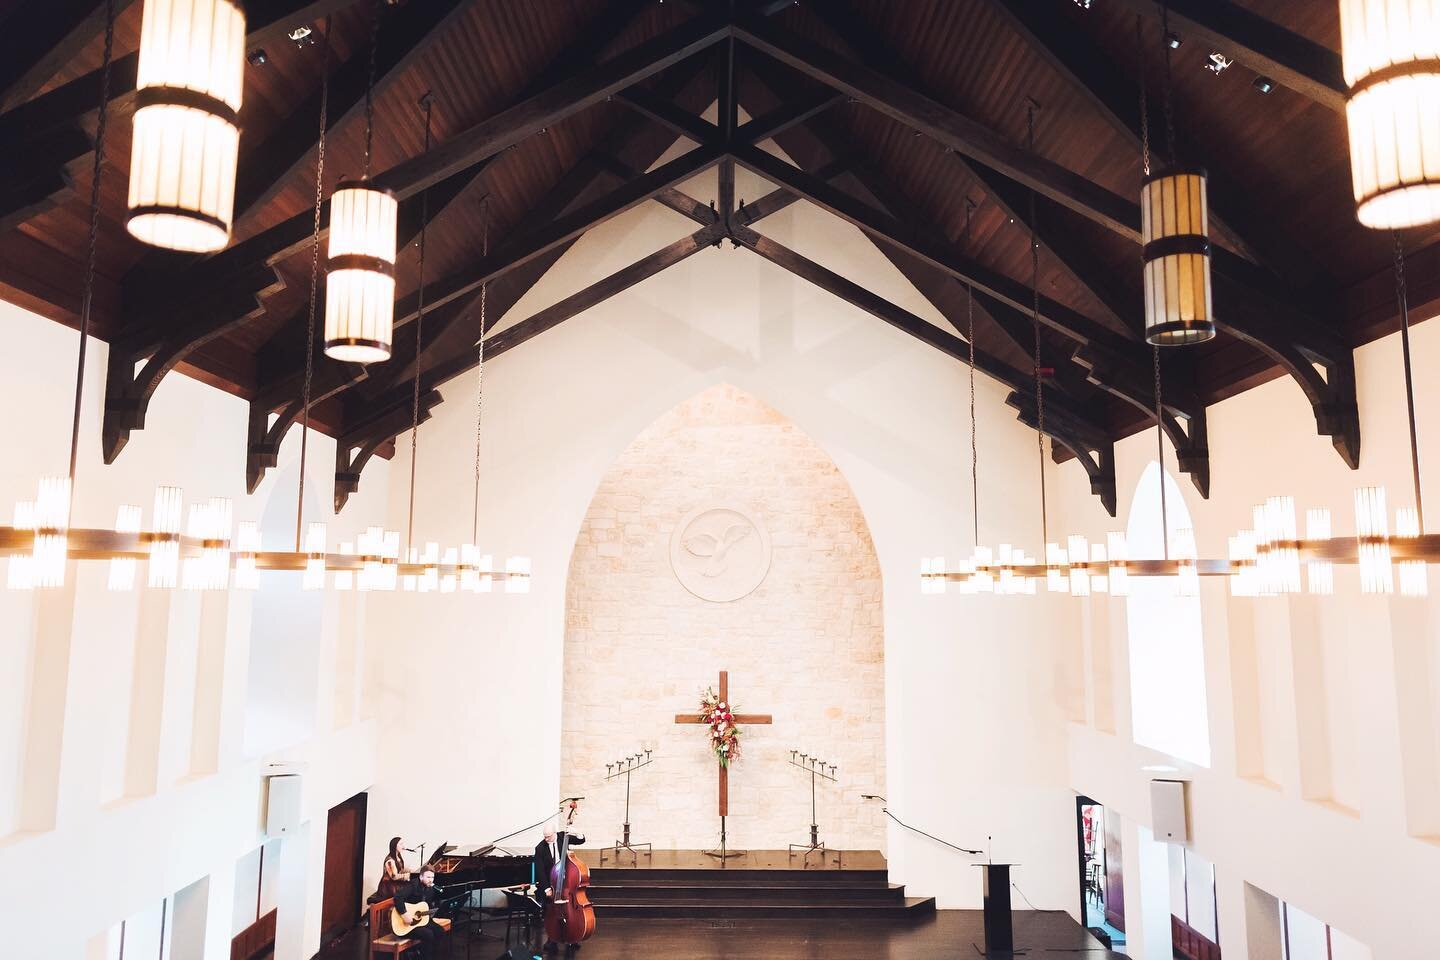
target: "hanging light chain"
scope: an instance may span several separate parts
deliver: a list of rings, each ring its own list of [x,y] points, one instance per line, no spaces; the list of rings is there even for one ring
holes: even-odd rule
[[[472,517],[472,542],[478,546],[478,516],[480,496],[481,432],[483,416],[484,376],[484,358],[485,336],[487,331],[488,277],[481,285],[479,335],[477,339],[477,377],[475,451],[474,460],[474,499]],[[482,200],[482,257],[488,259],[489,220],[490,200],[488,193]]]
[[[1168,3],[1162,2],[1162,33],[1164,73],[1164,83],[1162,93],[1162,104],[1166,131],[1169,159],[1172,165],[1178,163],[1178,154],[1173,112],[1172,91],[1173,84],[1172,67],[1172,48],[1164,38],[1169,36],[1168,15]]]
[[[973,285],[968,279],[966,283],[967,299],[967,337],[969,344],[969,396],[971,427],[972,507],[974,536],[974,542],[978,547],[979,541],[978,512],[978,452],[975,379],[976,373],[976,349],[973,304]],[[971,228],[972,215],[976,205],[968,196],[965,202],[965,253],[970,254]]]
[[[1403,242],[1397,230],[1393,235],[1393,249],[1397,304],[1399,314],[1404,375],[1416,514],[1421,535],[1425,531],[1419,450],[1409,330],[1408,299]]]
[[[372,0],[369,42],[367,83],[365,102],[365,136],[363,177],[368,180],[371,170],[373,134],[374,96],[377,68],[378,30],[381,13],[381,0]]]
[[[1030,227],[1029,238],[1031,265],[1032,297],[1032,316],[1034,331],[1034,371],[1037,411],[1037,449],[1039,456],[1040,497],[1042,528],[1042,552],[1048,540],[1048,510],[1047,505],[1044,434],[1045,428],[1045,411],[1042,374],[1041,331],[1038,284],[1039,280],[1039,269],[1036,197],[1032,188],[1028,200]],[[1028,149],[1033,154],[1035,150],[1035,116],[1038,104],[1031,98],[1027,105]]]
[[[321,100],[316,155],[316,171],[312,236],[312,257],[307,325],[306,357],[302,395],[301,444],[295,539],[297,553],[303,549],[303,529],[304,495],[313,373],[319,266],[321,222],[322,213],[328,108],[331,18],[326,16],[322,46]]]
[[[421,375],[421,361],[423,346],[423,326],[425,303],[426,279],[425,267],[428,220],[428,187],[421,194],[421,227],[418,242],[418,298],[416,319],[415,354],[412,374],[412,414],[410,482],[407,536],[407,549],[414,547],[414,511],[418,454],[418,432],[420,413]],[[424,111],[424,153],[428,156],[432,141],[433,94],[428,90],[420,99],[419,103]]]
[[[92,176],[87,254],[80,322],[80,336],[68,471],[66,527],[70,528],[72,521],[85,367],[92,310],[100,214],[100,190],[107,126],[115,19],[114,0],[106,0],[105,9],[106,23],[102,58],[100,99],[92,164]]]
[[[1163,555],[1166,560],[1170,558],[1168,529],[1167,494],[1165,482],[1165,460],[1163,440],[1163,416],[1162,383],[1160,361],[1160,349],[1158,345],[1152,345],[1156,428],[1157,460],[1159,467],[1159,487],[1162,524]]]
[[[1142,168],[1142,178],[1149,176],[1152,168],[1146,73],[1146,62],[1142,20],[1141,16],[1136,14],[1136,31],[1138,52],[1139,90],[1139,107],[1141,128]]]

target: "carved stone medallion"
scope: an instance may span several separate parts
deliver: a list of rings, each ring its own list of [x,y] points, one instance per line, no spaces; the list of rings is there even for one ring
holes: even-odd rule
[[[771,542],[768,532],[757,515],[744,507],[733,504],[700,506],[682,517],[672,534],[670,552],[672,568],[679,582],[696,597],[711,602],[731,602],[745,597],[757,588],[767,575],[771,557]]]

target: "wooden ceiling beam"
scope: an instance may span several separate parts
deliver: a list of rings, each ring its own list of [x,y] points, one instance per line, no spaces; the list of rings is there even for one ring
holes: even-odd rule
[[[30,98],[95,38],[104,34],[107,20],[107,3],[103,0],[50,0],[45,3],[22,4],[0,23],[0,109],[7,109]],[[118,18],[134,0],[113,0],[114,15]]]
[[[627,266],[517,323],[485,339],[485,359],[488,364],[518,346],[703,250],[724,236],[723,227],[715,224],[682,238]],[[346,436],[377,444],[406,432],[411,426],[409,401],[405,398],[413,397],[414,379],[396,385],[374,404],[377,413],[346,427]],[[468,352],[455,356],[420,375],[420,388],[423,396],[439,396],[437,388],[478,366],[477,352]],[[346,496],[356,488],[364,461],[356,465],[354,458],[336,471],[337,511],[343,506],[342,489]]]
[[[692,177],[720,160],[718,146],[702,146],[562,216],[537,218],[533,226],[466,270],[426,285],[426,309],[436,311],[480,289],[482,285],[576,238],[588,230],[649,199],[659,190]],[[318,402],[344,390],[364,378],[364,372],[351,370],[354,365],[327,363],[312,390],[312,402]],[[275,380],[262,383],[256,401],[257,408],[268,410],[293,400],[304,369],[291,369]],[[395,326],[397,330],[415,319],[418,309],[418,292],[398,300],[395,310]]]
[[[607,174],[625,183],[638,173],[616,157],[643,133],[647,121],[639,115],[623,118],[601,145],[573,165],[512,231],[521,233],[540,228],[566,212]],[[264,470],[274,465],[284,433],[298,418],[303,407],[298,397],[298,368],[291,349],[270,360],[262,354],[261,371],[283,367],[287,372],[270,377],[262,374],[262,389],[251,405],[250,443],[247,454],[247,476],[253,490]],[[425,370],[424,358],[454,340],[458,321],[471,314],[479,299],[477,290],[426,316],[426,336],[408,363],[396,356],[381,368],[389,374],[384,390],[412,382],[416,370]],[[498,322],[568,248],[572,239],[489,284],[490,327]],[[370,383],[373,368],[337,364],[317,352],[316,361],[321,371],[319,393],[327,397],[348,394]],[[689,95],[710,65],[698,56],[668,72],[658,85],[662,94]],[[686,215],[704,219],[707,225],[718,220],[717,214],[668,186],[658,191],[654,198]],[[658,142],[638,159],[642,168],[661,154],[670,141]],[[282,404],[272,424],[270,413],[277,403]],[[397,340],[397,354],[403,354],[403,340]],[[461,354],[473,349],[473,342],[464,344]],[[373,399],[365,401],[373,409]]]
[[[987,164],[1058,203],[1138,243],[1140,237],[1138,204],[1122,197],[1049,160],[1015,146],[1000,134],[867,64],[852,60],[766,21],[744,17],[736,22],[736,37],[761,52],[934,139],[941,144]]]
[[[404,406],[391,409],[378,422],[371,424],[366,431],[347,431],[336,440],[336,464],[334,486],[334,512],[338,515],[352,494],[358,491],[360,478],[364,467],[385,444],[410,428],[415,419],[414,403],[408,403]],[[432,409],[442,401],[441,395],[434,390],[421,393],[418,419],[422,424],[430,419]]]
[[[237,166],[234,223],[243,224],[304,170],[314,168],[309,160],[316,146],[321,93],[317,86],[262,142],[248,144]],[[424,0],[393,9],[382,6],[377,37],[374,90],[377,99],[465,13],[469,0]],[[369,76],[369,50],[362,45],[344,62],[332,70],[328,85],[327,131],[332,132],[363,115]]]
[[[877,238],[893,244],[962,281],[967,281],[1013,307],[1028,311],[1031,305],[1031,292],[1028,286],[984,266],[936,237],[929,236],[911,224],[887,215],[780,159],[753,147],[738,147],[735,154],[738,163],[774,184],[787,189]],[[1078,341],[1099,343],[1119,349],[1126,339],[1064,304],[1042,295],[1040,299],[1041,321]]]
[[[720,130],[715,124],[643,89],[635,88],[616,94],[614,100],[672,131],[677,135],[698,143],[710,142],[720,139]]]
[[[727,37],[730,29],[725,18],[706,16],[691,20],[593,67],[572,67],[567,75],[536,94],[446,140],[426,154],[408,159],[373,178],[377,185],[395,192],[402,202],[401,215],[418,204],[404,204],[426,188],[446,182],[542,130],[601,101],[632,84],[646,79]],[[185,282],[202,290],[261,261],[274,264],[301,251],[311,240],[313,214],[307,211],[194,265]],[[322,226],[322,240],[329,232]]]
[[[990,4],[1049,66],[1085,95],[1098,114],[1138,152],[1141,147],[1141,123],[1137,85],[1045,0],[988,0]],[[1325,281],[1317,263],[1283,230],[1283,224],[1254,215],[1253,207],[1245,202],[1247,193],[1210,151],[1180,130],[1177,134],[1180,156],[1208,170],[1211,222],[1216,232],[1228,238],[1243,254],[1264,265],[1298,291]],[[1159,96],[1150,100],[1150,129],[1157,132],[1165,129]]]
[[[97,68],[44,94],[8,107],[0,115],[0,143],[23,144],[31,136],[79,122],[98,110],[102,87],[102,71]],[[247,5],[247,48],[282,41],[293,27],[311,24],[329,14],[352,6],[358,0],[251,0]],[[124,115],[131,107],[135,91],[138,52],[116,57],[112,64],[109,93],[111,108]]]
[[[970,362],[970,345],[961,337],[948,332],[795,251],[744,226],[735,228],[733,236],[740,244],[783,269],[963,363]],[[1044,433],[1075,454],[1090,476],[1092,489],[1114,516],[1116,501],[1112,443],[1107,439],[1104,427],[1076,411],[1074,397],[1061,396],[1053,386],[1042,389],[1048,400],[1047,409],[1056,411],[1046,419]],[[1008,364],[977,348],[975,352],[976,369],[1007,385],[1034,404],[1033,383]],[[1107,457],[1099,458],[1092,453],[1092,445],[1106,451]],[[1083,435],[1090,442],[1080,442]]]
[[[0,143],[5,143],[13,160],[6,163],[9,184],[0,198],[0,230],[8,230],[62,203],[74,193],[73,171],[89,164],[81,163],[93,154],[93,138],[85,126],[90,115],[97,111],[101,97],[102,72],[98,69],[33,99],[10,105],[0,117]],[[269,0],[250,12],[247,43],[253,45],[280,36],[293,25],[351,4],[356,0],[325,0],[321,2],[299,2],[295,0]],[[138,54],[133,53],[117,58],[112,65],[110,81],[110,109],[123,116],[129,112],[135,88]],[[28,50],[34,41],[18,31]],[[15,168],[22,168],[29,176],[15,177]],[[83,23],[77,30],[89,29]],[[0,30],[0,37],[11,35]]]
[[[1340,54],[1290,31],[1246,9],[1232,0],[1167,0],[1169,22],[1173,30],[1184,38],[1199,41],[1211,49],[1241,63],[1336,113],[1344,113],[1346,93]],[[1113,0],[1119,5],[1136,13],[1157,19],[1161,14],[1161,5],[1153,0]]]
[[[127,328],[113,346],[107,386],[102,448],[108,464],[120,454],[132,430],[143,428],[148,402],[164,376],[196,349],[266,314],[263,300],[284,283],[273,267],[279,257],[241,263],[240,272],[206,270],[208,263],[199,265],[201,276],[129,285]],[[597,29],[587,30],[526,87],[520,102],[564,80],[578,63],[595,62],[639,13],[636,0],[620,0],[605,11]],[[273,406],[256,411],[252,400],[247,478],[252,493],[277,458],[280,440],[300,414],[296,403],[271,424],[268,415]],[[482,174],[491,159],[454,175],[428,191],[427,200],[432,218],[438,216]],[[420,234],[422,205],[419,196],[402,204],[397,231],[399,249],[408,246]],[[295,249],[310,242],[314,215],[306,213],[286,221],[293,229]],[[135,372],[136,361],[149,357],[139,372]],[[408,20],[400,25],[408,30],[419,29]],[[305,317],[304,306],[291,320]],[[227,291],[217,303],[214,291]],[[161,298],[142,291],[164,291]],[[310,105],[318,118],[318,101]]]

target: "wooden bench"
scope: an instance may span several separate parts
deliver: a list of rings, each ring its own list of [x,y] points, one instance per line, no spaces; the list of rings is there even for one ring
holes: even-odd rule
[[[373,904],[369,908],[369,928],[371,935],[371,942],[369,956],[371,960],[378,954],[400,955],[406,951],[420,946],[420,941],[397,937],[391,931],[390,912],[394,904],[393,897]],[[436,918],[431,922],[448,933],[452,922],[444,918]]]

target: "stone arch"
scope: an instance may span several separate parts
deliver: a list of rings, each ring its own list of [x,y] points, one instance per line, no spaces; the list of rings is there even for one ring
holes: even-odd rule
[[[843,474],[822,448],[793,422],[750,394],[723,383],[684,400],[640,432],[611,465],[598,485],[576,538],[567,579],[561,763],[563,792],[587,795],[591,828],[623,821],[624,783],[602,785],[606,763],[650,746],[660,761],[634,779],[631,802],[637,838],[674,848],[709,847],[715,842],[715,766],[698,727],[676,726],[673,716],[695,710],[700,689],[727,668],[736,705],[746,712],[773,713],[776,723],[743,732],[746,754],[731,774],[731,843],[771,849],[805,839],[810,816],[808,782],[787,764],[791,748],[814,753],[840,767],[841,783],[819,791],[824,839],[834,847],[879,848],[885,835],[881,812],[858,795],[883,792],[885,771],[883,594],[879,561],[862,511]],[[738,572],[737,587],[708,598],[688,577],[718,581]],[[748,566],[764,561],[759,576]]]

